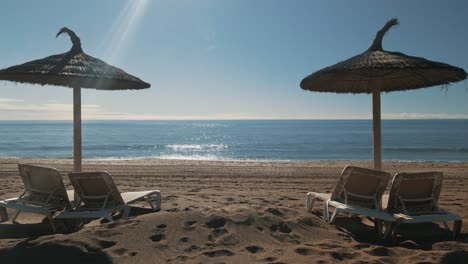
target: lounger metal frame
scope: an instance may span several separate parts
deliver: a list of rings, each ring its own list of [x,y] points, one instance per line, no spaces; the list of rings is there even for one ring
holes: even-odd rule
[[[343,213],[362,215],[370,218],[374,221],[375,227],[378,232],[379,236],[385,236],[386,233],[391,231],[387,228],[386,228],[384,232],[384,228],[389,226],[384,223],[389,222],[394,222],[395,219],[382,211],[381,198],[391,175],[381,171],[372,170],[348,165],[343,170],[334,190],[331,194],[326,193],[310,192],[306,193],[306,211],[310,213],[316,200],[323,201],[323,217],[326,222],[333,224],[338,214]],[[361,173],[375,176],[379,182],[374,195],[364,195],[351,192],[346,189],[346,182],[353,173]],[[362,201],[367,201],[369,208],[363,207],[349,203],[350,198],[358,198]],[[337,201],[337,197],[342,196],[344,196],[344,201]],[[335,208],[332,214],[330,218],[330,210]]]
[[[62,181],[60,173],[54,168],[39,166],[24,164],[18,164],[18,168],[24,184],[25,190],[19,197],[6,199],[0,201],[0,222],[8,221],[10,219],[6,208],[17,210],[14,216],[11,220],[15,223],[17,218],[22,211],[45,215],[47,218],[54,232],[56,231],[56,227],[54,223],[53,216],[56,211],[66,208],[71,208],[69,196],[73,197],[73,191],[66,191]],[[53,184],[57,185],[57,187],[51,191],[45,191],[34,187],[29,178],[30,176],[34,177],[34,173],[45,173],[55,177]],[[41,194],[48,198],[44,201],[38,201],[30,198],[28,195],[36,195]],[[59,203],[52,203],[52,199],[57,195],[64,200]]]
[[[397,221],[391,223],[389,234],[386,234],[386,237],[395,237],[397,234],[398,228],[401,224],[420,223],[442,222],[446,230],[452,233],[454,239],[460,234],[462,224],[462,220],[461,216],[449,212],[440,208],[438,204],[443,180],[443,172],[419,172],[417,173],[396,173],[392,181],[392,185],[386,210]],[[432,182],[432,192],[428,197],[412,198],[405,198],[400,195],[400,189],[402,184],[406,181],[410,181],[412,180],[427,180]],[[415,212],[411,210],[411,203],[424,203],[429,207],[425,210]],[[451,231],[448,222],[453,221],[453,227]]]
[[[455,239],[460,233],[462,225],[462,217],[439,208],[438,204],[443,174],[439,172],[425,172],[423,173],[399,173],[395,174],[392,184],[391,194],[395,195],[395,202],[402,210],[397,212],[387,212],[387,208],[380,207],[381,201],[376,197],[358,195],[348,192],[343,188],[345,199],[344,203],[338,202],[331,199],[331,194],[327,193],[308,192],[306,195],[306,211],[311,213],[315,200],[323,201],[323,217],[326,222],[333,224],[336,218],[339,213],[346,213],[366,216],[374,219],[375,226],[378,232],[379,236],[385,239],[394,239],[397,234],[398,228],[401,224],[418,223],[442,222],[446,230],[451,232]],[[413,177],[429,179],[434,179],[434,189],[431,197],[419,198],[404,198],[396,194],[398,191],[403,178],[410,178]],[[354,196],[363,199],[374,200],[377,209],[371,209],[358,207],[348,204],[348,196]],[[434,209],[415,213],[410,212],[407,208],[411,202],[429,202],[433,204]],[[451,231],[448,224],[448,222],[453,221],[453,227]],[[335,209],[330,218],[330,207]],[[391,202],[389,199],[387,207],[390,207]],[[346,171],[346,167],[342,174]]]
[[[128,217],[131,207],[128,205],[138,201],[146,201],[151,207],[153,211],[159,211],[161,206],[161,194],[159,190],[135,192],[128,192],[120,193],[117,188],[112,178],[108,172],[84,172],[82,173],[70,173],[69,176],[77,194],[78,198],[72,210],[66,210],[57,212],[54,216],[54,218],[73,218],[77,219],[92,218],[104,218],[110,221],[114,221],[114,217],[115,213],[122,212],[123,217]],[[79,182],[79,178],[98,179],[102,179],[107,186],[109,191],[100,195],[86,195],[82,189],[82,187]],[[87,206],[87,201],[98,201],[103,200],[101,206],[97,207],[91,207]]]

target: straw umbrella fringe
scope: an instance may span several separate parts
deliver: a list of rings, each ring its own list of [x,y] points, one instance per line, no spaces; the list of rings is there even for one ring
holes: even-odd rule
[[[68,34],[73,44],[71,49],[68,52],[25,63],[0,70],[0,80],[6,80],[15,82],[45,85],[53,85],[69,87],[73,88],[74,116],[74,171],[81,171],[81,88],[91,88],[101,90],[117,90],[140,89],[150,88],[150,84],[145,82],[140,79],[106,63],[103,61],[88,55],[83,52],[80,39],[72,30],[64,27],[57,33],[56,37],[62,34]]]
[[[398,24],[398,20],[394,18],[388,21],[381,30],[378,31],[372,45],[365,52],[341,62],[318,71],[308,76],[301,81],[300,87],[305,90],[323,92],[348,93],[373,93],[374,161],[374,166],[377,170],[381,168],[380,96],[380,92],[400,91],[440,85],[446,85],[463,80],[467,79],[467,74],[463,69],[440,62],[431,61],[420,57],[411,56],[398,52],[392,52],[383,50],[382,45],[383,38],[390,28]]]

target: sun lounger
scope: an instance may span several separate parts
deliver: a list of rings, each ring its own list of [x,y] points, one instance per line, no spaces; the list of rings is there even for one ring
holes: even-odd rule
[[[18,198],[12,198],[0,201],[0,222],[9,220],[9,217],[6,208],[14,209],[18,211],[12,220],[15,221],[18,216],[22,211],[46,215],[54,231],[56,230],[52,217],[53,214],[58,210],[66,208],[70,209],[71,207],[70,201],[73,201],[73,190],[67,191],[64,186],[60,173],[56,169],[52,168],[23,164],[18,164],[18,169],[24,184],[25,190]]]
[[[65,210],[61,212],[57,212],[54,217],[57,218],[105,218],[110,221],[114,221],[113,215],[118,212],[123,212],[124,217],[128,216],[130,209],[129,204],[139,201],[144,201],[148,202],[152,209],[157,212],[160,208],[161,200],[161,195],[159,190],[120,193],[117,188],[110,174],[106,172],[81,172],[79,173],[70,173],[69,177],[72,184],[78,197],[75,206],[72,210]]]
[[[330,223],[334,223],[336,216],[340,213],[345,213],[362,215],[373,219],[380,235],[382,231],[381,226],[381,221],[392,222],[396,220],[390,215],[382,211],[381,200],[383,194],[390,178],[390,174],[380,171],[362,168],[348,165],[344,169],[332,193],[327,193],[309,192],[306,196],[306,211],[310,213],[316,199],[324,202],[323,209],[323,216],[326,221]],[[330,218],[330,207],[335,208]]]
[[[410,223],[443,222],[446,229],[450,230],[447,222],[453,221],[453,234],[455,238],[460,233],[462,222],[462,218],[458,215],[456,215],[439,208],[438,203],[442,186],[443,174],[440,172],[422,172],[420,173],[397,173],[394,177],[389,195],[385,195],[382,199],[388,200],[386,210],[389,214],[393,216],[397,221],[392,224],[391,229],[388,235],[395,236],[397,231],[397,227],[401,224]]]

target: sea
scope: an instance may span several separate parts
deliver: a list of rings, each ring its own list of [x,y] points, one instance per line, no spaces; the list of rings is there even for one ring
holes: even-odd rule
[[[372,160],[372,120],[274,120],[210,121],[203,121],[84,121],[82,125],[83,143],[83,157],[87,159],[139,159],[144,158],[198,160],[275,160],[298,161],[333,160]],[[383,159],[394,161],[468,161],[468,120],[382,120],[382,137]],[[72,158],[73,148],[73,126],[71,121],[0,121],[0,156],[15,157]]]

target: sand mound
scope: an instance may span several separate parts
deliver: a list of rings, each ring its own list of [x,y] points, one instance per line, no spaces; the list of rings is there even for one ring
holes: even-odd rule
[[[296,215],[285,208],[269,208],[262,210],[235,206],[220,210],[207,209],[152,213],[110,223],[98,224],[92,223],[74,234],[59,234],[40,237],[36,239],[27,239],[1,243],[0,256],[2,263],[22,263],[53,258],[58,263],[96,263],[274,263],[331,263],[338,261],[388,263],[407,263],[428,262],[461,263],[468,258],[468,245],[456,242],[446,241],[433,244],[432,250],[414,248],[416,242],[404,241],[396,246],[374,243],[358,242],[354,234],[323,222],[318,216],[311,214]]]

